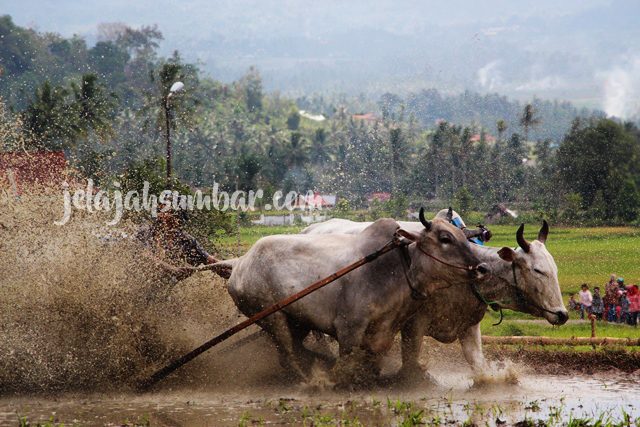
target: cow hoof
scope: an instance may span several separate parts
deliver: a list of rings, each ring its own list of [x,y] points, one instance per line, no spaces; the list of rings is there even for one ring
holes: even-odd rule
[[[403,366],[399,372],[398,372],[393,380],[396,384],[406,386],[432,387],[440,385],[436,379],[420,365],[414,365],[409,367]]]

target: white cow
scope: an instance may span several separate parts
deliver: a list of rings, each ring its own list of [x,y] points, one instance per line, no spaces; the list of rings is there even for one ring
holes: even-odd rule
[[[557,276],[557,267],[545,244],[549,229],[545,220],[536,240],[530,243],[523,238],[524,224],[518,229],[516,236],[519,247],[515,250],[505,247],[500,249],[471,244],[471,248],[478,258],[489,265],[492,272],[492,279],[476,285],[469,283],[466,287],[446,288],[434,293],[418,313],[406,322],[402,329],[402,355],[403,365],[401,373],[410,376],[420,369],[418,359],[424,336],[430,336],[443,343],[450,343],[459,339],[466,359],[475,371],[484,371],[486,364],[482,350],[480,323],[489,305],[495,309],[505,308],[524,312],[544,318],[552,324],[561,325],[567,321],[568,314],[563,304]],[[333,219],[325,222],[312,225],[300,232],[306,234],[347,233],[359,233],[370,223],[361,223],[340,219]],[[418,228],[419,222],[398,222],[404,230],[414,230]],[[448,210],[442,210],[435,218],[445,218]]]
[[[227,285],[230,295],[241,312],[247,316],[253,315],[383,247],[397,233],[412,243],[404,247],[412,265],[402,263],[403,249],[396,249],[353,271],[327,286],[307,296],[262,320],[258,324],[273,338],[278,350],[281,364],[303,380],[309,379],[314,354],[303,346],[303,340],[310,331],[319,331],[334,337],[339,344],[338,366],[357,360],[360,366],[369,370],[361,379],[378,373],[375,357],[386,352],[392,345],[395,336],[407,320],[412,316],[441,288],[466,289],[469,282],[479,284],[490,276],[490,270],[473,255],[464,235],[459,229],[440,219],[426,221],[422,215],[422,224],[412,232],[398,228],[397,222],[389,219],[381,219],[357,234],[295,235],[279,235],[262,238],[242,257],[226,262],[233,269]],[[349,382],[355,379],[346,376],[338,380]]]

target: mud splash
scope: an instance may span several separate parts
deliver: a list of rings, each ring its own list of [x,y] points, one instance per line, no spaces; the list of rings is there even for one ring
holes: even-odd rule
[[[59,215],[56,193],[22,194],[19,198],[4,192],[0,200],[0,269],[2,273],[0,281],[0,389],[2,393],[71,390],[101,390],[120,389],[136,382],[138,378],[201,343],[201,337],[224,329],[236,321],[236,309],[226,295],[224,282],[209,272],[203,272],[172,287],[162,285],[156,270],[130,237],[136,232],[134,226],[125,224],[117,230],[104,225],[105,218],[100,215],[78,215],[65,226],[57,226],[52,223]]]

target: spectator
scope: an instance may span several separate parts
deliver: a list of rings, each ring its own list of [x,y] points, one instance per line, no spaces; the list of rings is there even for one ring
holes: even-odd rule
[[[604,298],[605,310],[607,314],[607,321],[612,322],[616,322],[617,318],[617,314],[618,298],[619,300],[618,293],[617,279],[615,274],[611,274],[609,282],[605,286],[605,296]]]
[[[592,300],[591,312],[595,315],[597,320],[602,320],[603,316],[604,309],[604,305],[602,297],[600,295],[600,289],[596,286],[594,289]]]
[[[582,289],[579,293],[579,298],[581,306],[580,313],[581,319],[585,319],[584,318],[585,311],[587,311],[587,315],[589,313],[591,308],[592,302],[592,296],[587,283],[582,284]]]
[[[620,314],[620,323],[628,323],[630,317],[629,312],[630,314],[630,301],[627,295],[627,291],[626,290],[622,292],[622,293],[620,301],[620,305],[621,309]]]
[[[576,299],[575,301],[574,293],[569,293],[570,297],[568,303],[568,309],[570,312],[579,310],[578,309],[578,305]]]
[[[640,310],[640,294],[638,290],[638,285],[631,285],[627,287],[627,293],[629,301],[629,319],[628,323],[633,326],[637,326],[637,321]]]
[[[626,287],[624,284],[624,278],[618,278],[617,281],[618,286],[617,295],[618,295],[617,318],[618,323],[622,323],[621,305],[622,303],[622,294],[627,292],[626,291]]]

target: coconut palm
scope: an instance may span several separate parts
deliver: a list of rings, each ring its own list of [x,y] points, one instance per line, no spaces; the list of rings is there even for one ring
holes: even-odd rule
[[[509,126],[508,125],[505,121],[501,119],[496,123],[497,127],[498,135],[498,139],[501,140],[502,140],[504,133],[508,130]]]
[[[331,143],[327,141],[327,133],[323,128],[319,128],[315,133],[311,143],[310,161],[315,165],[323,166],[331,161],[335,160],[334,147]]]
[[[524,109],[522,116],[520,118],[520,124],[524,127],[525,133],[525,141],[528,141],[528,132],[531,127],[537,127],[541,122],[540,118],[535,116],[537,112],[531,104],[527,104]]]
[[[106,94],[106,90],[104,86],[99,84],[97,74],[93,73],[82,76],[82,81],[80,85],[74,82],[71,83],[75,101],[73,108],[80,122],[79,127],[82,134],[86,137],[90,129],[95,131],[101,139],[114,135],[111,123],[114,119],[114,110],[117,106],[115,100],[117,97],[114,93]]]
[[[289,168],[296,167],[300,167],[304,165],[309,159],[309,146],[306,140],[302,137],[301,133],[297,132],[292,132],[291,135],[290,144],[286,147],[287,159],[287,165]]]
[[[41,87],[36,90],[33,98],[27,97],[28,106],[23,112],[21,117],[26,132],[33,136],[33,145],[26,148],[62,149],[67,143],[74,145],[80,130],[71,108],[67,101],[69,90],[61,86],[54,87],[46,80]]]

